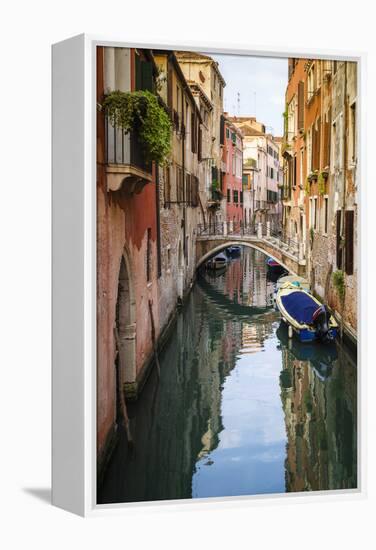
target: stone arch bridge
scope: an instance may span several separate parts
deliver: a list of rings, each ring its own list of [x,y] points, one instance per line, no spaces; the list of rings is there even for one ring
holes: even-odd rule
[[[260,223],[255,227],[246,227],[238,223],[236,228],[231,222],[221,222],[211,226],[207,226],[199,225],[197,229],[196,250],[196,268],[198,268],[211,257],[226,248],[232,245],[241,245],[250,247],[260,251],[266,255],[273,258],[290,272],[295,275],[306,277],[306,263],[304,255],[304,244],[298,242],[286,237],[279,233],[271,230],[269,223],[264,225]]]

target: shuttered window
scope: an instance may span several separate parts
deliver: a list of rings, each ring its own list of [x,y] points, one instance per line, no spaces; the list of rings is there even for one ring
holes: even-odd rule
[[[300,81],[298,85],[298,130],[304,130],[304,82]]]
[[[354,211],[349,210],[345,212],[345,268],[346,274],[351,275],[353,274],[354,262]]]
[[[136,90],[144,90],[153,91],[153,67],[151,62],[141,59],[139,55],[135,54],[135,64]]]
[[[191,176],[191,190],[192,188],[191,203],[192,207],[197,207],[199,204],[199,181],[198,177],[194,176]]]
[[[323,167],[329,167],[330,165],[330,158],[331,136],[331,108],[330,108],[327,114],[326,119],[324,123],[323,134],[324,143],[323,144]]]
[[[340,245],[341,243],[341,210],[338,210],[336,214],[336,257],[337,269],[341,270],[342,268],[342,250]]]
[[[165,208],[170,206],[171,198],[171,188],[170,171],[170,167],[168,166],[164,168],[164,204]]]
[[[184,199],[184,187],[183,172],[181,167],[177,167],[176,170],[176,188],[177,202],[182,202]]]

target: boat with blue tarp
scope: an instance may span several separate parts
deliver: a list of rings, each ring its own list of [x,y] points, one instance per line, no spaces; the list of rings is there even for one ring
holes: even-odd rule
[[[333,316],[329,311],[327,307],[306,290],[293,284],[287,283],[278,290],[276,297],[276,305],[281,314],[282,318],[289,326],[289,336],[296,334],[301,342],[310,342],[315,340],[319,340],[323,342],[334,340],[337,335],[338,329],[338,324]]]

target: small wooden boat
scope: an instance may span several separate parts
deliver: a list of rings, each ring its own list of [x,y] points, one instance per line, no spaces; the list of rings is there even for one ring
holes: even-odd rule
[[[293,275],[284,275],[279,278],[278,277],[276,288],[277,291],[287,283],[297,287],[298,288],[303,289],[308,291],[310,290],[310,286],[308,281],[302,277],[297,276]]]
[[[277,292],[276,301],[276,305],[281,314],[282,318],[287,324],[289,328],[289,338],[295,332],[301,342],[310,342],[315,340],[319,340],[323,342],[331,341],[337,336],[338,328],[338,324],[325,305],[321,304],[315,297],[306,290],[298,288],[297,286],[286,282]]]
[[[287,274],[287,270],[275,260],[273,258],[269,257],[268,259],[267,257],[266,263],[268,270],[269,275],[272,275],[272,279],[276,277],[277,276],[278,277],[282,275]]]
[[[227,256],[232,257],[239,257],[241,254],[241,246],[235,245],[234,245],[227,248],[226,247],[226,252]]]
[[[214,270],[219,270],[225,268],[227,264],[227,260],[226,256],[222,253],[219,253],[208,261],[206,264],[207,269]]]
[[[278,290],[287,284],[290,284],[298,288],[310,291],[310,287],[309,282],[305,279],[301,277],[293,275],[281,275],[277,280],[272,282],[276,282],[275,290],[273,294],[273,302],[276,309],[278,309],[276,305],[276,298]]]

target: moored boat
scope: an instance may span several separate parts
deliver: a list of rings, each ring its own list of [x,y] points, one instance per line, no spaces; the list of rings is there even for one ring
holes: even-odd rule
[[[286,282],[278,291],[276,297],[276,305],[281,314],[282,318],[289,326],[289,336],[292,336],[293,332],[297,335],[300,341],[307,342],[318,340],[325,342],[333,340],[336,336],[338,331],[338,324],[325,305],[321,304],[315,297],[306,290],[298,288],[297,286]]]
[[[310,286],[308,281],[302,277],[294,275],[282,275],[275,281],[276,283],[275,291],[273,295],[273,302],[275,307],[277,308],[276,303],[276,298],[278,290],[287,284],[290,284],[298,288],[310,291]]]
[[[273,258],[269,257],[268,257],[266,261],[269,277],[271,274],[271,280],[275,279],[273,282],[276,282],[276,277],[277,278],[283,275],[287,274],[287,270],[275,260]]]
[[[235,245],[229,246],[231,247],[226,248],[226,252],[227,256],[232,257],[237,257],[241,255],[241,246]]]
[[[207,269],[219,270],[225,268],[227,264],[227,260],[226,256],[222,253],[219,253],[208,261],[206,264]]]

